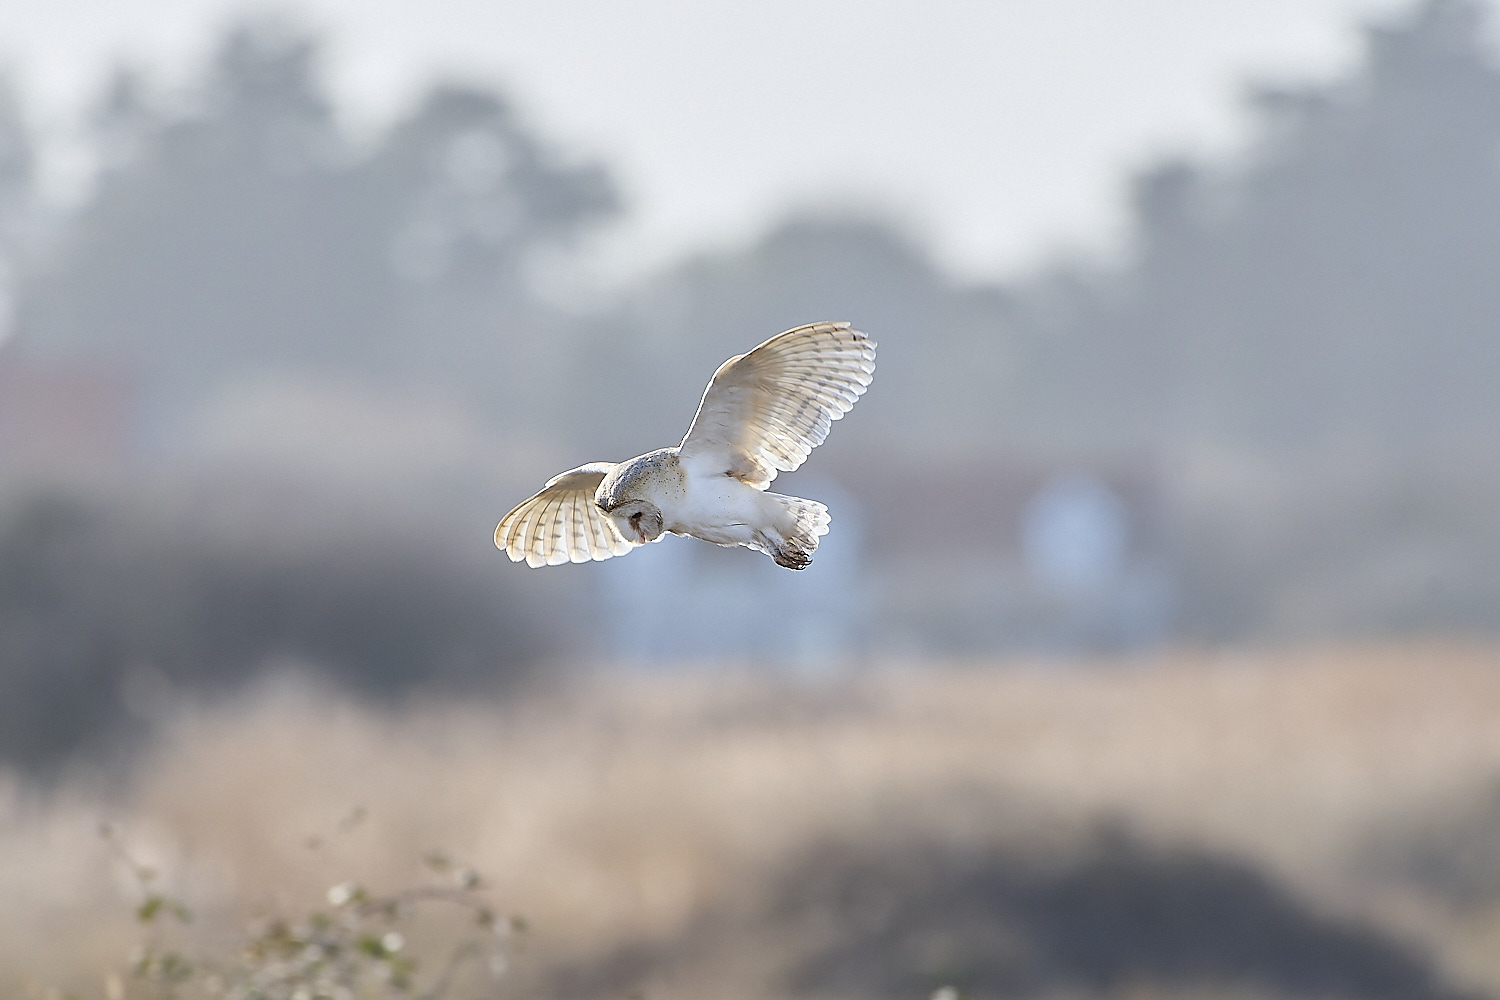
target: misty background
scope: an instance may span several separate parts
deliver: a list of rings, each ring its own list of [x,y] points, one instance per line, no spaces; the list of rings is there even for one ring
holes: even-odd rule
[[[961,278],[892,210],[807,206],[745,242],[689,255],[606,293],[565,280],[580,246],[630,216],[611,163],[573,154],[493,86],[436,84],[379,134],[350,134],[320,72],[324,40],[286,19],[249,18],[217,39],[203,73],[176,88],[139,69],[114,72],[81,122],[96,171],[86,193],[64,208],[43,195],[36,120],[16,77],[0,83],[0,757],[43,768],[152,722],[179,693],[235,689],[265,670],[311,670],[367,695],[498,690],[559,662],[764,663],[811,675],[874,659],[1136,652],[1171,646],[1439,636],[1493,638],[1500,629],[1500,71],[1482,3],[1424,0],[1359,29],[1363,57],[1335,79],[1245,83],[1250,129],[1232,155],[1159,158],[1127,179],[1130,227],[1119,254],[1061,256],[1018,277]],[[591,460],[618,460],[680,439],[714,367],[778,331],[818,319],[848,319],[880,341],[878,378],[859,405],[780,491],[826,499],[835,519],[812,570],[796,576],[752,555],[675,538],[605,564],[527,571],[491,547],[494,523],[554,473]]]

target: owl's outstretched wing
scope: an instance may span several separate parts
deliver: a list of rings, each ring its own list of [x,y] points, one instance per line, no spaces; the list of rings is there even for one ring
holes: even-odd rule
[[[608,518],[594,503],[595,491],[606,474],[614,468],[613,463],[593,463],[563,473],[551,479],[539,493],[520,504],[502,519],[495,532],[495,543],[514,561],[525,560],[530,567],[601,560],[626,553],[634,546],[620,535]]]
[[[727,473],[764,490],[780,471],[794,471],[826,437],[833,422],[848,412],[873,379],[876,342],[846,323],[823,322],[800,327],[778,334],[747,353],[730,359],[719,368],[707,387],[694,420],[678,451],[681,458],[689,463],[722,459]]]

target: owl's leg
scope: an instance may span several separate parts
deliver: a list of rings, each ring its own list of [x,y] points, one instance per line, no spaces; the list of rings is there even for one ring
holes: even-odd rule
[[[752,546],[768,553],[779,566],[796,570],[804,569],[811,564],[814,553],[818,546],[818,538],[829,531],[830,517],[826,507],[821,503],[800,498],[767,493],[763,497],[776,506],[773,530],[757,532],[757,541],[762,543]]]

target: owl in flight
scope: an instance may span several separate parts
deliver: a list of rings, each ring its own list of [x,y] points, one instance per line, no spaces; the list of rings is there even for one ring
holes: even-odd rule
[[[514,561],[525,560],[530,567],[610,558],[660,538],[664,532],[689,535],[723,546],[743,546],[766,553],[781,567],[806,569],[831,518],[820,502],[766,492],[779,471],[794,471],[826,437],[833,422],[849,411],[873,379],[876,342],[846,323],[821,322],[786,331],[720,366],[707,386],[692,424],[679,446],[659,449],[618,464],[593,463],[562,473],[505,516],[496,528],[495,543]]]

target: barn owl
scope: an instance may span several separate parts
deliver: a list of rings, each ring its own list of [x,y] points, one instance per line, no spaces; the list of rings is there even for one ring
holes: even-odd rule
[[[608,559],[672,533],[691,536],[723,546],[743,546],[768,554],[780,567],[806,569],[831,518],[820,502],[766,492],[778,471],[794,471],[826,437],[833,422],[846,414],[872,381],[876,343],[847,323],[821,322],[791,329],[722,364],[710,380],[691,426],[679,446],[658,449],[620,463],[591,463],[558,475],[500,520],[494,542],[512,559],[534,567]]]

